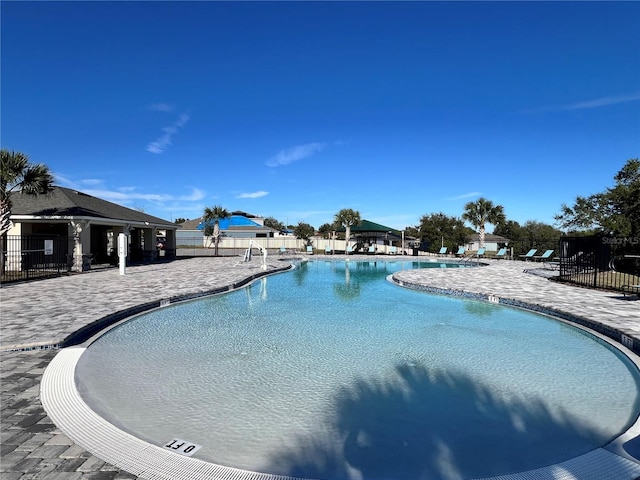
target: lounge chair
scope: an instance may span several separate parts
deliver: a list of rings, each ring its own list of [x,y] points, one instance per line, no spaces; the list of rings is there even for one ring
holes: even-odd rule
[[[391,255],[396,255],[397,253],[397,247],[395,246],[390,246],[388,254],[389,253]]]
[[[333,252],[332,248],[329,246],[325,246],[325,254],[332,254]]]
[[[639,296],[640,298],[640,284],[636,284],[638,285],[622,285],[621,288],[624,297],[625,295],[625,298],[628,292],[631,295],[635,294]]]
[[[309,244],[306,248],[306,253],[310,255],[313,255],[314,251],[313,253],[313,247],[310,245]]]
[[[545,262],[550,259],[551,256],[554,252],[554,250],[546,250],[542,255],[534,256],[533,259],[537,261],[541,261]]]
[[[367,253],[371,254],[375,254],[376,252],[376,250],[375,245],[372,245],[368,247],[368,249]]]
[[[465,255],[465,251],[466,251],[465,247],[459,247],[458,251],[454,254],[459,257]]]
[[[505,247],[502,248],[501,247],[493,258],[496,259],[501,259],[506,258],[507,252],[507,248]]]
[[[537,251],[537,249],[532,249],[524,255],[519,255],[519,257],[525,259],[523,260],[527,261],[532,258],[533,258]]]
[[[485,248],[480,248],[475,252],[471,252],[464,255],[461,261],[462,262],[470,261],[475,258],[475,259],[479,259],[480,257],[484,256]]]
[[[438,252],[439,255],[446,255],[448,251],[448,247],[442,247]]]
[[[282,246],[279,249],[279,255],[283,255],[287,253],[286,247]]]

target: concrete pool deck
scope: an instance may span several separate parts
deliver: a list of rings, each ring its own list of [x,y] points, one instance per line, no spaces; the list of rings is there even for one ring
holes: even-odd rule
[[[139,305],[192,295],[200,295],[233,285],[262,272],[259,257],[244,264],[239,257],[183,259],[169,263],[127,268],[127,275],[121,276],[116,268],[28,283],[4,285],[0,292],[2,307],[2,322],[0,342],[0,370],[2,417],[0,464],[0,475],[3,479],[129,479],[137,477],[107,463],[76,445],[56,427],[44,411],[39,398],[41,377],[46,367],[58,351],[46,347],[59,345],[80,329],[115,312],[133,308]],[[640,342],[640,300],[635,296],[589,290],[556,283],[536,273],[549,274],[534,263],[502,260],[488,262],[490,266],[480,269],[435,269],[398,272],[395,276],[398,281],[443,293],[461,293],[484,296],[491,301],[509,299],[537,306],[546,311],[565,312],[623,334],[636,345]],[[414,257],[368,256],[357,255],[352,260],[419,260]],[[273,272],[285,266],[282,257],[268,257],[267,272]],[[625,477],[592,477],[622,480],[640,478],[639,474],[631,473]],[[324,255],[316,255],[310,259],[325,259]]]

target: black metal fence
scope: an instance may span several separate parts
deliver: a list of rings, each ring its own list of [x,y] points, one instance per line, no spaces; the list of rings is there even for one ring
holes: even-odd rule
[[[586,237],[561,237],[559,248],[560,253],[559,280],[592,288],[612,290],[633,293],[640,293],[640,243],[640,237],[590,236]]]
[[[555,250],[554,257],[559,257],[559,280],[587,287],[633,293],[640,293],[640,237],[584,236],[582,237],[562,237],[558,239],[522,239],[511,243],[515,258],[531,248],[537,248],[539,255],[543,250],[551,249]],[[72,265],[69,238],[65,236],[43,235],[24,235],[20,236],[7,236],[3,245],[4,260],[0,277],[1,283],[56,276],[67,273]],[[177,256],[199,256],[214,253],[214,249],[198,248],[194,246],[178,245]],[[245,244],[225,241],[219,247],[219,255],[238,255],[243,253],[246,248]],[[272,254],[278,253],[283,240],[259,239]]]
[[[6,236],[2,252],[4,260],[0,274],[1,283],[16,281],[28,280],[58,276],[68,271],[70,263],[69,248],[69,238],[65,236],[45,235],[37,235]]]

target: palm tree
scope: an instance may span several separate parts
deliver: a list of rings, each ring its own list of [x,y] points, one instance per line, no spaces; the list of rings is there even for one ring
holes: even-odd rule
[[[5,273],[5,255],[4,255],[6,235],[12,224],[10,220],[12,206],[11,193],[18,192],[29,195],[36,195],[49,193],[52,189],[54,179],[47,166],[43,164],[31,164],[27,155],[23,153],[1,149],[0,154],[1,160],[0,176],[0,272]]]
[[[348,244],[350,237],[351,231],[351,227],[360,224],[361,220],[360,213],[351,209],[342,209],[335,215],[334,222],[339,225],[345,227],[345,253],[349,254],[348,253]]]
[[[203,216],[203,221],[205,225],[204,235],[208,236],[212,236],[214,242],[215,250],[214,255],[218,257],[218,245],[221,234],[219,227],[219,220],[231,217],[228,211],[221,206],[217,205],[212,208],[206,207]],[[213,231],[212,233],[210,229],[210,222],[214,220]]]
[[[480,198],[476,201],[467,203],[464,207],[465,211],[462,216],[462,219],[470,222],[474,227],[479,229],[479,234],[480,248],[483,248],[485,244],[485,224],[490,223],[494,225],[505,222],[506,220],[503,207],[499,205],[495,206],[491,201],[484,198]]]

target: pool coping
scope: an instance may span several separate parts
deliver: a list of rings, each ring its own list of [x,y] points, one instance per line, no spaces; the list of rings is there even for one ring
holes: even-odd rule
[[[435,287],[418,283],[410,282],[395,278],[395,274],[391,274],[387,279],[399,286],[434,294],[453,296],[484,301],[491,303],[520,308],[550,316],[559,319],[561,319],[597,332],[620,344],[631,351],[636,355],[640,355],[640,341],[627,335],[618,329],[604,323],[592,320],[555,308],[553,308],[500,295],[474,292],[458,289]]]
[[[290,265],[285,268],[257,274],[229,286],[155,302],[150,302],[109,315],[79,330],[65,339],[63,348],[45,370],[41,384],[41,399],[45,410],[57,426],[77,444],[96,456],[141,478],[174,480],[206,478],[268,480],[288,480],[294,477],[254,472],[219,465],[194,458],[183,456],[144,441],[115,427],[91,410],[83,401],[75,385],[75,367],[86,345],[107,329],[140,313],[172,304],[227,292],[243,287],[264,276],[287,271],[294,267]],[[488,480],[560,479],[603,480],[636,479],[640,474],[640,462],[624,450],[623,443],[640,436],[640,422],[637,417],[635,424],[607,445],[561,463],[523,472],[484,478]],[[459,296],[531,310],[571,323],[576,316],[561,312],[569,318],[563,318],[553,309],[545,309],[537,305],[506,298],[451,289],[440,289],[407,282],[393,282],[398,286],[451,296]],[[640,361],[634,353],[622,345],[614,345],[635,363],[636,367],[640,368]],[[606,336],[586,327],[591,333],[612,344]],[[557,476],[564,471],[573,476]],[[578,324],[578,329],[586,326]]]
[[[247,285],[260,278],[274,274],[286,272],[295,267],[291,263],[287,266],[259,272],[246,277],[229,285],[192,293],[173,296],[139,304],[102,317],[78,329],[59,341],[39,342],[5,346],[0,352],[11,352],[37,350],[60,349],[80,344],[107,328],[121,321],[151,310],[164,307],[176,303],[193,300],[223,293],[227,293]]]

